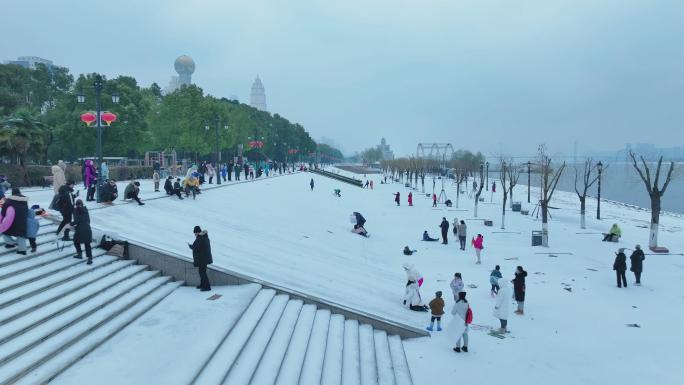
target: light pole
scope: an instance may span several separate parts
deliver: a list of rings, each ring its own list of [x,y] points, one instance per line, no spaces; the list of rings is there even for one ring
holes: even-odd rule
[[[486,191],[489,191],[489,184],[488,180],[489,174],[489,163],[487,160],[486,165]]]
[[[96,154],[97,161],[96,172],[101,170],[103,158],[102,151],[102,130],[101,117],[102,113],[101,106],[101,93],[105,85],[105,82],[101,75],[96,75],[92,87],[87,87],[95,90],[96,112],[96,127],[97,131]],[[100,195],[101,191],[100,186],[103,181],[98,179],[96,186],[96,202],[101,203],[101,197]],[[77,102],[81,104],[85,103],[85,96],[82,89],[77,96]],[[119,103],[119,97],[118,93],[114,92],[111,95],[112,101],[115,105]]]
[[[531,163],[529,160],[527,163],[528,185],[528,189],[527,194],[528,203],[530,203],[530,177]]]
[[[217,184],[220,185],[221,183],[221,168],[220,164],[221,160],[220,145],[220,126],[222,122],[218,115],[214,115],[215,134],[216,134],[215,142],[215,146],[216,152],[214,165],[217,178]],[[209,131],[211,125],[207,124],[205,126],[205,131]],[[224,126],[224,130],[228,130],[229,128],[227,121]]]
[[[599,220],[601,219],[600,214],[601,191],[601,179],[603,167],[603,165],[601,161],[600,160],[597,164],[598,178],[598,184],[597,205],[597,219]]]

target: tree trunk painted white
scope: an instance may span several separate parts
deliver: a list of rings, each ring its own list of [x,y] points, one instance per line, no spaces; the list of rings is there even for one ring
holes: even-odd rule
[[[502,212],[501,229],[504,230],[505,228],[505,211]]]
[[[581,229],[586,229],[586,216],[584,212],[582,212],[581,215]]]
[[[581,229],[586,229],[586,198],[580,198],[581,206],[580,210],[581,214]]]
[[[659,224],[657,223],[652,223],[650,227],[649,247],[657,247],[658,243],[658,230]]]
[[[548,223],[542,223],[542,246],[545,247],[549,247],[548,238]]]
[[[477,218],[478,216],[478,203],[479,199],[476,198],[475,200],[474,211],[474,217]]]

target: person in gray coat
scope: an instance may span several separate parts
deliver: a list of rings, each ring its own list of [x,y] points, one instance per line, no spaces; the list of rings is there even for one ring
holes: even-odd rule
[[[467,227],[464,221],[465,220],[461,220],[459,225],[457,227],[457,234],[459,241],[461,250],[465,250],[466,245]]]

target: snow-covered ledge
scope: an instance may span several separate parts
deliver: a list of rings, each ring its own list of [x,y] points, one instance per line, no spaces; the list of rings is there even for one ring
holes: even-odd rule
[[[292,298],[299,299],[306,303],[315,305],[320,309],[327,309],[336,314],[341,314],[347,318],[371,325],[375,329],[386,331],[389,335],[397,335],[404,339],[430,336],[428,332],[411,326],[395,322],[357,309],[353,309],[337,303],[252,277],[220,267],[209,266],[207,273],[212,286],[221,285],[238,285],[252,283],[257,283],[266,288],[274,289],[277,293],[288,295]],[[200,285],[197,270],[193,265],[191,258],[141,242],[128,240],[129,244],[128,251],[129,258],[137,261],[137,263],[146,265],[155,270],[159,270],[163,274],[185,282],[189,286]]]

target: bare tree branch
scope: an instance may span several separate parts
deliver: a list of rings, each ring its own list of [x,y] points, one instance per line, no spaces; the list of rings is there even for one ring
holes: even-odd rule
[[[672,175],[675,167],[675,163],[671,161],[670,166],[670,167],[667,174],[665,183],[660,191],[660,195],[662,196],[666,190],[669,184],[672,179]]]
[[[643,173],[639,167],[637,163],[636,155],[632,152],[630,150],[629,155],[632,160],[634,169],[637,171],[640,177],[646,186],[647,191],[651,194],[650,178],[645,177]],[[648,171],[648,169],[646,166],[646,170]]]

